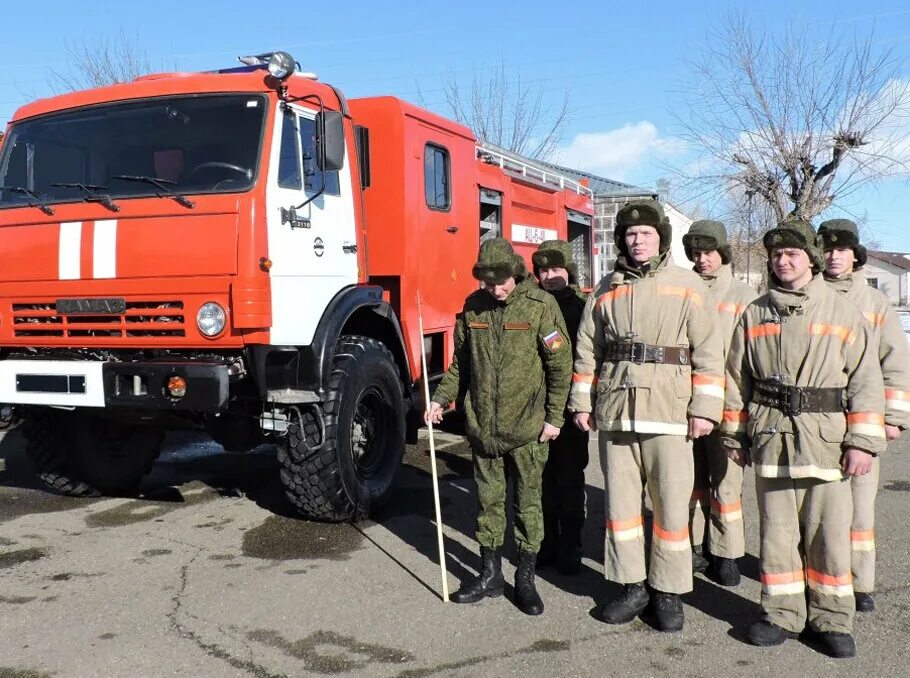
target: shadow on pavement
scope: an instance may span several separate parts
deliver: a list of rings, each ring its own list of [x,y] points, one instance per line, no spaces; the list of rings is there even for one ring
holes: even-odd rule
[[[185,499],[181,487],[194,482],[204,483],[223,496],[246,496],[263,508],[275,514],[290,517],[299,517],[284,495],[278,473],[278,465],[273,447],[263,446],[244,454],[228,453],[201,431],[179,431],[168,434],[161,452],[151,471],[141,482],[135,499],[166,503],[183,503]],[[6,433],[0,442],[0,488],[21,489],[24,493],[9,491],[0,492],[0,505],[5,519],[31,513],[60,511],[86,505],[105,498],[78,498],[59,495],[43,485],[25,451],[25,440],[17,429]]]
[[[746,642],[746,632],[750,624],[759,618],[761,611],[760,604],[745,597],[740,588],[730,589],[717,585],[710,581],[696,575],[693,582],[693,591],[682,596],[683,602],[687,605],[699,610],[708,616],[726,623],[730,625],[729,635],[740,641]]]

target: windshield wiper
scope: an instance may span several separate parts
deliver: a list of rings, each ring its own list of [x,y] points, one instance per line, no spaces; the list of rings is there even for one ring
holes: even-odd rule
[[[183,206],[191,209],[195,207],[195,203],[181,194],[174,191],[168,187],[168,184],[175,185],[175,181],[159,178],[137,175],[117,175],[112,178],[125,181],[148,183],[159,189],[163,193],[156,193],[157,197],[171,197]]]
[[[25,195],[37,202],[26,201],[29,207],[37,207],[44,213],[48,215],[54,215],[55,213],[54,209],[47,204],[41,197],[43,195],[23,187],[11,186],[7,186],[0,186],[0,190],[4,190]]]
[[[77,188],[86,193],[86,197],[84,198],[84,202],[97,202],[114,212],[120,211],[120,207],[114,203],[110,195],[100,193],[97,191],[106,190],[106,186],[92,185],[75,182],[66,182],[64,183],[54,183],[50,186],[56,187]]]

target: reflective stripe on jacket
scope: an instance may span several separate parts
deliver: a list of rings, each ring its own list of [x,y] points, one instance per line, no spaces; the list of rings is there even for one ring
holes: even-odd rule
[[[825,277],[827,283],[838,292],[843,294],[858,307],[870,325],[872,346],[876,348],[885,386],[885,423],[903,429],[910,428],[910,347],[898,316],[887,297],[883,293],[867,284],[864,273],[861,269],[837,278]]]
[[[869,347],[869,330],[859,311],[826,285],[820,274],[798,291],[785,290],[772,283],[769,291],[748,306],[734,332],[727,361],[725,410],[721,430],[723,444],[735,448],[750,446],[756,473],[764,477],[812,477],[828,480],[842,479],[841,457],[843,448],[854,447],[873,453],[885,451],[884,416],[884,387],[877,357]],[[779,409],[751,401],[755,380],[776,380],[799,387],[845,388],[847,412],[805,412],[791,416]],[[795,445],[783,445],[782,436],[796,436]]]
[[[632,431],[640,433],[687,435],[688,417],[697,416],[719,423],[723,404],[723,342],[717,326],[715,309],[700,278],[691,271],[675,266],[666,254],[645,270],[627,266],[621,257],[612,275],[601,280],[587,302],[577,338],[575,364],[568,408],[573,412],[594,412],[598,429],[602,431]],[[692,357],[686,364],[613,362],[603,360],[607,342],[643,342],[650,345],[689,348]]]

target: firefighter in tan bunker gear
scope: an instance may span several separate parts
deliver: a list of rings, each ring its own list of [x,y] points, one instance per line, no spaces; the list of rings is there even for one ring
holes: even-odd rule
[[[864,315],[870,330],[871,350],[877,354],[882,371],[885,388],[885,427],[887,440],[895,440],[910,424],[910,350],[899,319],[887,297],[883,293],[867,284],[863,270],[867,257],[866,248],[860,244],[858,229],[855,223],[846,219],[823,221],[818,230],[823,240],[825,263],[825,279],[831,287],[854,303]],[[870,474],[851,478],[853,501],[853,518],[851,530],[852,564],[853,585],[857,611],[867,612],[874,610],[874,601],[871,595],[874,589],[876,556],[874,532],[875,504],[879,479],[879,459],[875,457]]]
[[[467,437],[471,447],[479,506],[476,535],[480,546],[482,565],[478,576],[463,583],[450,599],[457,603],[470,603],[504,594],[504,586],[499,549],[503,544],[506,526],[507,479],[513,480],[514,536],[519,555],[515,579],[515,603],[522,612],[531,615],[542,614],[544,607],[535,585],[535,559],[544,535],[541,495],[542,475],[548,452],[548,441],[557,438],[564,420],[572,366],[572,354],[560,308],[552,296],[539,288],[508,241],[498,237],[482,242],[472,274],[484,287],[468,296],[455,326],[455,352],[451,365],[434,392],[426,418],[441,422],[443,409],[463,396]]]
[[[614,239],[620,253],[613,273],[600,281],[586,305],[577,337],[575,366],[569,404],[578,428],[599,430],[599,452],[605,480],[605,511],[606,515],[605,576],[623,585],[621,594],[602,608],[599,615],[604,622],[617,624],[630,622],[650,605],[657,627],[665,631],[679,631],[685,622],[680,594],[692,591],[692,556],[688,528],[689,506],[693,485],[692,440],[709,434],[721,416],[723,404],[723,346],[713,306],[707,302],[708,291],[697,275],[672,264],[669,254],[671,229],[660,204],[652,199],[625,204],[617,213]],[[643,496],[646,486],[653,506],[650,569],[646,569]]]
[[[875,454],[885,450],[884,387],[875,351],[869,349],[868,334],[861,312],[823,282],[824,259],[815,231],[809,222],[789,220],[764,235],[764,244],[769,254],[769,291],[747,307],[735,329],[727,360],[725,409],[721,429],[722,441],[732,459],[741,464],[754,464],[760,521],[761,549],[762,619],[749,626],[748,641],[759,646],[778,645],[804,631],[813,635],[826,653],[837,658],[856,654],[852,631],[855,608],[851,578],[850,526],[853,513],[849,477],[868,474]]]
[[[732,462],[720,444],[718,431],[714,430],[710,435],[693,441],[695,480],[690,507],[690,530],[693,547],[693,570],[705,571],[712,579],[724,586],[736,586],[741,581],[737,560],[745,554],[744,522],[741,501],[743,478],[742,467]],[[734,328],[746,306],[758,296],[750,286],[734,278],[730,269],[731,253],[724,224],[718,221],[700,220],[693,223],[682,239],[686,257],[695,264],[693,268],[709,289],[716,309],[726,355]]]

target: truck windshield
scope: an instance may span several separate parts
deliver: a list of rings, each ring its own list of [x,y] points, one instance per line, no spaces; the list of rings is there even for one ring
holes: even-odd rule
[[[78,185],[88,186],[113,198],[128,198],[162,194],[160,187],[137,176],[158,180],[176,194],[242,192],[251,188],[257,177],[267,98],[260,95],[204,95],[160,98],[97,106],[50,114],[18,122],[11,127],[0,158],[0,209],[35,204],[35,195],[43,204],[85,200],[86,194]]]

